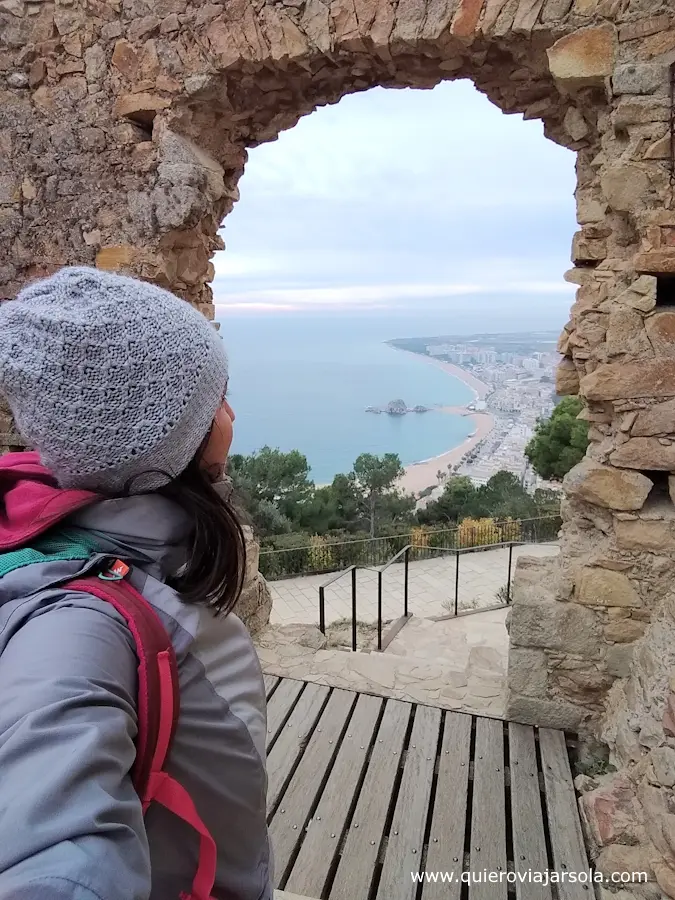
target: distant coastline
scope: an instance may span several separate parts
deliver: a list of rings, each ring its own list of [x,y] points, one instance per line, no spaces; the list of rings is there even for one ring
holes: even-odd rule
[[[470,417],[475,427],[474,433],[460,444],[437,456],[407,465],[398,485],[407,493],[418,494],[426,488],[437,485],[437,471],[445,471],[461,462],[462,458],[484,440],[494,428],[495,422],[493,415],[486,412],[474,412],[465,407],[447,406],[440,409],[443,413]],[[492,390],[491,386],[480,380],[471,373],[457,365],[428,357],[395,347],[398,351],[433,365],[464,384],[472,391],[475,400],[483,400]]]

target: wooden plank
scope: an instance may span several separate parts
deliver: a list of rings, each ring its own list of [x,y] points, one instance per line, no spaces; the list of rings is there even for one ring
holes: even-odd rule
[[[268,698],[280,680],[280,678],[276,676],[272,675],[264,675],[265,694]]]
[[[489,875],[496,872],[496,879],[504,872],[503,880],[491,882],[486,879],[469,885],[469,900],[507,900],[507,874],[504,769],[503,722],[477,717],[474,762],[474,775],[469,869],[474,879],[485,871]]]
[[[382,698],[360,694],[333,768],[313,817],[309,824],[306,836],[285,887],[289,892],[306,897],[323,897],[332,866],[338,851],[341,838],[363,771],[382,705]]]
[[[377,894],[378,900],[415,900],[419,883],[412,881],[411,872],[421,869],[425,831],[428,814],[441,722],[441,709],[417,706],[410,740],[390,831]]]
[[[528,871],[545,872],[548,868],[548,864],[534,732],[532,727],[509,722],[509,752],[513,848],[515,872],[523,874]],[[552,894],[550,885],[516,881],[516,900],[551,900]]]
[[[329,896],[331,900],[361,900],[368,897],[378,856],[397,772],[399,767],[412,705],[406,702],[388,699],[356,808],[349,827],[334,881]]]
[[[453,882],[431,882],[424,885],[422,892],[422,900],[459,900],[462,886],[460,879],[463,865],[470,762],[471,716],[447,711],[438,768],[438,776],[425,870],[431,872],[453,872]]]
[[[539,738],[547,804],[547,814],[553,855],[554,871],[559,872],[588,872],[589,865],[584,843],[564,734],[560,731],[542,728],[539,732]],[[588,884],[561,881],[557,886],[559,900],[588,900],[589,895]]]
[[[303,682],[287,679],[282,679],[281,683],[270,699],[267,705],[267,749],[269,750],[271,745],[275,741],[282,726],[298,698],[304,686]]]
[[[356,696],[353,692],[335,689],[332,693],[280,803],[271,823],[270,834],[274,851],[275,875],[277,886],[284,886],[286,872],[297,845],[304,835],[305,826],[339,745],[341,734],[347,724]]]
[[[315,684],[307,684],[285,725],[281,730],[278,738],[267,757],[268,791],[268,810],[273,810],[283,791],[298,758],[302,754],[309,734],[317,721],[330,689],[328,687]]]

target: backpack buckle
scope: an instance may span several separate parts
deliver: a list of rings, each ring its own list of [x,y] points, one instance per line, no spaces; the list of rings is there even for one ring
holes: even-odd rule
[[[118,559],[113,562],[105,571],[98,574],[98,578],[105,581],[118,581],[123,580],[130,571],[130,567],[122,561]]]

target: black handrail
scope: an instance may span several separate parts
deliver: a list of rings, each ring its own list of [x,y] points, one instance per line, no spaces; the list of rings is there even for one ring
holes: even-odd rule
[[[347,575],[351,573],[351,595],[352,619],[351,623],[352,639],[352,651],[357,650],[357,570],[377,572],[377,650],[382,651],[383,601],[383,575],[389,568],[403,557],[404,563],[404,582],[403,617],[410,618],[409,605],[409,567],[411,551],[421,550],[455,556],[455,579],[454,616],[458,615],[460,560],[461,555],[483,549],[509,548],[505,606],[511,604],[511,591],[513,556],[513,547],[527,545],[525,541],[513,541],[487,545],[483,548],[470,547],[464,548],[449,548],[422,546],[409,544],[397,553],[383,566],[377,567],[353,565],[346,569],[337,573],[319,587],[319,629],[324,635],[326,630],[325,615],[325,589]]]
[[[351,620],[352,642],[352,650],[357,651],[357,570],[370,571],[378,571],[371,567],[353,565],[346,569],[337,573],[331,578],[319,587],[319,629],[324,636],[326,632],[325,613],[325,589],[346,575],[351,573],[351,599],[352,613]],[[381,603],[380,601],[378,615],[381,623]]]

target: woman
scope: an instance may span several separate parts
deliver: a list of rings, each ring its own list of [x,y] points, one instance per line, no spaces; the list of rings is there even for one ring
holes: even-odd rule
[[[266,826],[265,703],[261,671],[248,632],[232,612],[241,590],[246,548],[237,518],[212,485],[222,476],[232,439],[234,415],[225,397],[229,370],[221,340],[210,324],[188,304],[153,285],[87,268],[69,268],[30,286],[0,309],[0,391],[8,400],[18,427],[62,490],[90,491],[81,510],[28,546],[16,546],[26,515],[42,517],[50,510],[30,508],[39,492],[9,493],[10,470],[34,471],[14,454],[0,459],[0,899],[11,900],[173,900],[189,892],[199,854],[199,838],[185,823],[154,803],[145,818],[130,776],[135,756],[137,685],[135,643],[123,617],[102,599],[68,590],[68,582],[91,570],[97,559],[114,557],[132,566],[131,581],[158,613],[175,648],[179,668],[180,718],[166,769],[188,792],[217,846],[216,900],[271,900],[271,857]]]

